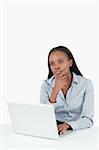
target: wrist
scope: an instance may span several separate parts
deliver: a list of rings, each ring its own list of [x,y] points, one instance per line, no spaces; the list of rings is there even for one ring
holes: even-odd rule
[[[59,94],[57,93],[61,90],[58,88],[57,89],[57,85],[56,87],[55,85],[53,90],[55,94]]]
[[[59,90],[59,89],[56,88],[58,87],[54,87],[52,91],[51,97],[49,98],[49,102],[54,103],[58,102],[56,100]]]
[[[49,99],[49,102],[52,103],[56,103],[58,101]]]
[[[67,127],[67,130],[72,130],[72,128],[69,124],[65,123]]]

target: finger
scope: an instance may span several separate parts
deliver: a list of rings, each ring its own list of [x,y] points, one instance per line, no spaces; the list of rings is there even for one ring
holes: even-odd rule
[[[61,70],[60,76],[66,75],[67,71],[67,69],[62,71]]]
[[[60,126],[58,126],[58,131],[62,131],[63,128]]]
[[[66,130],[67,129],[62,129],[64,130],[60,131],[60,135],[64,133]]]
[[[55,75],[56,77],[60,76],[61,72],[56,72]]]
[[[62,76],[62,79],[66,79],[66,76]]]
[[[58,131],[61,131],[63,129],[60,127],[58,127]]]
[[[62,127],[62,124],[60,124],[56,126],[58,126],[58,128],[60,128]]]
[[[59,75],[60,77],[64,77],[65,76],[66,77],[67,76],[66,73],[60,73]]]
[[[57,71],[56,70],[55,74],[58,75],[62,74],[67,73],[67,69],[63,69],[65,70]]]
[[[57,74],[56,77],[61,80],[61,79],[65,79],[66,77],[66,75],[61,75],[61,73],[59,74]]]
[[[63,83],[64,84],[68,83],[67,82],[67,78],[63,77],[62,79],[61,77],[61,80]]]
[[[64,129],[60,128],[59,127],[58,132],[60,132]]]

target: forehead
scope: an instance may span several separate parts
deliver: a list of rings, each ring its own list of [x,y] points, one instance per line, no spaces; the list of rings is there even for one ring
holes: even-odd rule
[[[55,51],[51,53],[49,59],[50,61],[54,61],[58,59],[64,59],[65,58],[66,60],[67,57],[65,53],[60,51]]]

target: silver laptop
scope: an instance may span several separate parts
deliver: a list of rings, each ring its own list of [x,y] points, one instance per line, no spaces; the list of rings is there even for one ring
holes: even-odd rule
[[[21,134],[34,136],[47,138],[58,139],[59,139],[59,136],[57,126],[54,110],[54,106],[45,104],[24,104],[8,102],[9,113],[10,113],[13,128],[15,132]]]

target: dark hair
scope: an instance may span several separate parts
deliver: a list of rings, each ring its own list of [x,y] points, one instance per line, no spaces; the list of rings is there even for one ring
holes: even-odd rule
[[[71,74],[73,71],[75,74],[83,76],[77,66],[74,58],[72,54],[68,48],[63,46],[57,46],[59,47],[55,47],[49,52],[48,57],[48,68],[49,70],[48,79],[52,77],[53,76],[53,72],[51,70],[49,62],[49,58],[51,53],[55,51],[59,51],[63,52],[67,55],[69,59],[72,59],[73,63],[72,67],[70,67]]]

